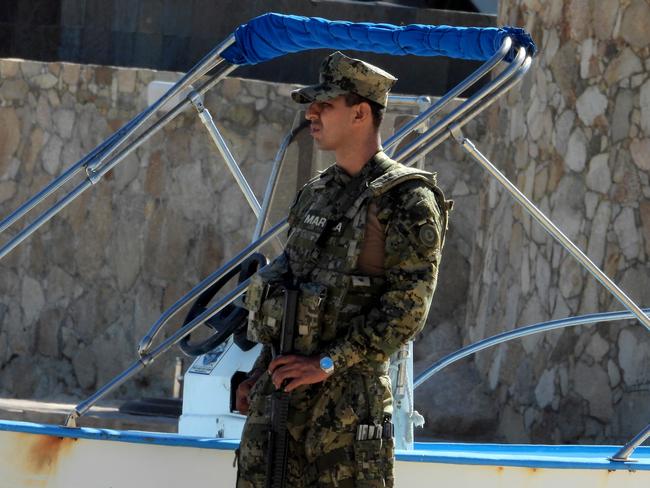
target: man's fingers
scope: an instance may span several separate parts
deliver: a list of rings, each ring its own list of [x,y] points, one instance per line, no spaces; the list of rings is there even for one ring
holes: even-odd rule
[[[268,369],[271,374],[280,366],[294,362],[299,358],[295,355],[282,355],[284,356],[279,356],[271,361]]]
[[[293,364],[280,367],[273,373],[272,378],[273,384],[277,387],[275,388],[280,388],[284,380],[297,377],[302,374],[302,369],[300,365],[294,364]]]
[[[247,398],[245,397],[241,397],[243,398],[237,398],[236,404],[236,408],[240,413],[245,414],[248,412],[249,407],[249,403]]]
[[[295,355],[289,355],[285,356],[281,356],[273,360],[269,366],[269,370],[273,384],[277,389],[281,388],[283,383],[288,380],[285,391],[291,391],[299,386],[312,384],[323,381],[327,378],[327,374],[320,369],[318,358]]]
[[[286,392],[290,392],[294,390],[300,386],[313,384],[322,381],[322,379],[317,378],[313,375],[308,374],[304,374],[291,380],[285,387],[284,390]]]
[[[249,401],[248,396],[250,392],[250,388],[246,388],[240,385],[241,386],[237,389],[236,396],[236,408],[240,413],[245,414],[247,413],[249,406]]]
[[[304,377],[300,377],[294,379],[287,384],[284,389],[285,392],[290,392],[297,388],[297,387],[308,384],[305,380]]]

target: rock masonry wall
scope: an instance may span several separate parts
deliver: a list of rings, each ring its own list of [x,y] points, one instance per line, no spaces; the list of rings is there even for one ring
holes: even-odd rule
[[[189,110],[165,128],[0,262],[0,396],[76,401],[97,389],[129,365],[136,357],[136,344],[160,314],[185,292],[248,243],[254,227],[253,215],[198,118]],[[146,107],[147,85],[153,80],[175,80],[179,76],[173,73],[58,63],[0,60],[0,213],[3,217]],[[464,323],[470,259],[474,243],[481,170],[464,159],[458,148],[446,143],[426,158],[426,167],[439,173],[440,184],[456,202],[455,219],[448,237],[440,284],[430,317],[430,325],[416,344],[416,371],[462,344],[458,324]],[[300,115],[288,96],[291,86],[231,78],[218,85],[205,100],[260,201],[278,144]],[[471,362],[427,383],[417,397],[417,408],[428,418],[427,433],[462,434],[488,417],[493,428],[494,416],[489,413],[489,396]],[[119,388],[112,398],[170,395],[176,349]],[[286,212],[300,178],[296,161],[305,157],[315,169],[331,163],[329,155],[315,154],[309,141],[291,145],[284,182],[272,212],[276,217]],[[383,125],[385,138],[418,109],[400,106],[390,110]],[[476,390],[475,401],[459,409],[447,400]],[[468,134],[484,134],[481,124],[471,123]]]
[[[160,314],[209,272],[248,243],[254,224],[253,215],[196,115],[186,111],[10,254],[0,263],[0,389],[3,394],[23,398],[78,398],[104,384],[136,358],[136,343]],[[0,65],[0,206],[4,216],[146,107],[147,86],[151,80],[177,80],[178,74],[70,64],[1,60]],[[246,83],[231,78],[208,96],[205,102],[213,111],[245,174],[258,196],[262,193],[278,144],[293,122],[296,108],[289,103],[288,86],[273,87],[265,83]],[[169,393],[175,352],[167,354],[147,372],[121,387],[118,397]]]
[[[571,0],[501,0],[499,23],[522,26],[532,33],[540,51],[520,89],[515,90],[486,117],[489,135],[483,152],[601,268],[642,307],[650,307],[650,183],[650,31],[646,28],[650,15],[650,3],[645,0]],[[627,321],[561,330],[511,343],[477,355],[476,366],[497,400],[493,408],[498,410],[498,432],[509,442],[624,442],[646,425],[650,396],[650,335],[638,322]],[[519,326],[556,318],[623,308],[517,205],[495,182],[486,182],[480,196],[479,228],[471,266],[470,305],[462,340],[470,342]]]
[[[184,292],[248,243],[255,219],[196,116],[185,113],[0,262],[0,395],[25,398],[78,400],[109,380],[135,358],[136,343],[154,320]],[[523,84],[465,130],[484,153],[615,281],[642,306],[650,306],[650,203],[650,93],[649,4],[646,0],[618,1],[503,0],[498,22],[527,27],[541,50]],[[426,434],[453,439],[495,439],[513,442],[619,442],[627,439],[648,423],[642,412],[650,401],[648,332],[629,321],[557,331],[496,347],[431,378],[416,394],[416,408],[426,416]],[[535,223],[456,146],[447,142],[426,158],[426,167],[438,172],[441,186],[456,203],[437,291],[427,328],[415,345],[416,374],[434,360],[460,346],[512,328],[554,318],[621,308]],[[148,82],[177,79],[176,73],[0,59],[0,215],[5,215],[144,108]],[[287,95],[292,87],[231,78],[217,87],[205,100],[259,199],[280,140],[297,120],[296,108]],[[170,394],[174,351],[118,390],[118,399]],[[290,169],[274,215],[281,215],[301,178]],[[304,145],[289,152],[291,161],[307,157],[317,169],[330,160]],[[408,118],[412,109],[391,110],[384,125],[388,132]]]

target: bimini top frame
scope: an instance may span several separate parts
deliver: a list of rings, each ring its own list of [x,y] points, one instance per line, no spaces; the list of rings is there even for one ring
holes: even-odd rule
[[[504,58],[510,62],[515,58],[517,48],[522,46],[533,55],[536,47],[525,30],[514,28],[466,28],[443,26],[411,25],[400,27],[387,24],[332,22],[323,19],[273,14],[264,14],[237,28],[235,32],[207,55],[155,103],[141,113],[0,222],[0,234],[25,217],[28,212],[80,173],[85,172],[86,178],[65,196],[10,239],[0,249],[0,260],[79,195],[96,183],[127,156],[191,104],[202,112],[201,96],[238,66],[263,62],[289,53],[318,48],[349,49],[397,55],[445,56],[473,60],[492,60],[478,72],[452,91],[437,109],[427,114],[427,118],[435,114],[447,101],[461,93]],[[240,173],[232,156],[223,141],[215,141],[257,216],[261,211],[260,205]],[[163,116],[138,134],[138,130],[153,119],[161,108],[214,68],[219,70]]]
[[[245,292],[247,285],[246,280],[152,350],[153,340],[164,325],[194,299],[286,228],[286,220],[279,222],[262,235],[273,190],[284,154],[300,126],[284,140],[275,160],[270,182],[260,205],[203,103],[202,95],[240,65],[260,63],[292,52],[318,48],[349,49],[394,55],[444,56],[485,62],[478,70],[386,141],[386,150],[405,164],[412,165],[449,137],[453,137],[465,151],[499,181],[527,211],[612,293],[645,326],[650,330],[650,319],[511,183],[462,135],[461,128],[515,85],[529,69],[536,49],[529,35],[519,28],[470,28],[418,25],[397,26],[386,24],[331,22],[323,19],[271,14],[265,14],[243,25],[205,57],[161,98],[0,222],[0,234],[28,215],[33,208],[80,174],[86,176],[71,191],[18,232],[0,248],[0,260],[57,213],[106,174],[171,120],[191,105],[195,108],[258,220],[252,243],[229,262],[208,276],[163,313],[138,345],[139,358],[124,371],[75,408],[66,421],[67,426],[76,425],[76,419],[88,411],[92,405],[153,361]],[[428,122],[449,102],[496,68],[504,69],[476,93],[409,143],[398,150],[398,144],[408,135]],[[191,93],[155,121],[157,112],[188,87]],[[411,381],[407,374],[398,374],[397,391]],[[191,89],[191,84],[201,82],[199,88]],[[207,80],[201,78],[213,70]]]

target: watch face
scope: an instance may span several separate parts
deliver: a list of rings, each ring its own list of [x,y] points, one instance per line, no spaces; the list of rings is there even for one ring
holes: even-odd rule
[[[333,360],[329,357],[322,357],[320,361],[320,366],[324,371],[328,372],[333,369],[334,365]]]

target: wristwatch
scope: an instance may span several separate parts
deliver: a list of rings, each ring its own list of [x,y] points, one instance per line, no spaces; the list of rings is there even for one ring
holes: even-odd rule
[[[328,355],[323,355],[320,359],[320,367],[322,371],[329,375],[331,375],[334,371],[334,363],[331,357],[327,356]]]

